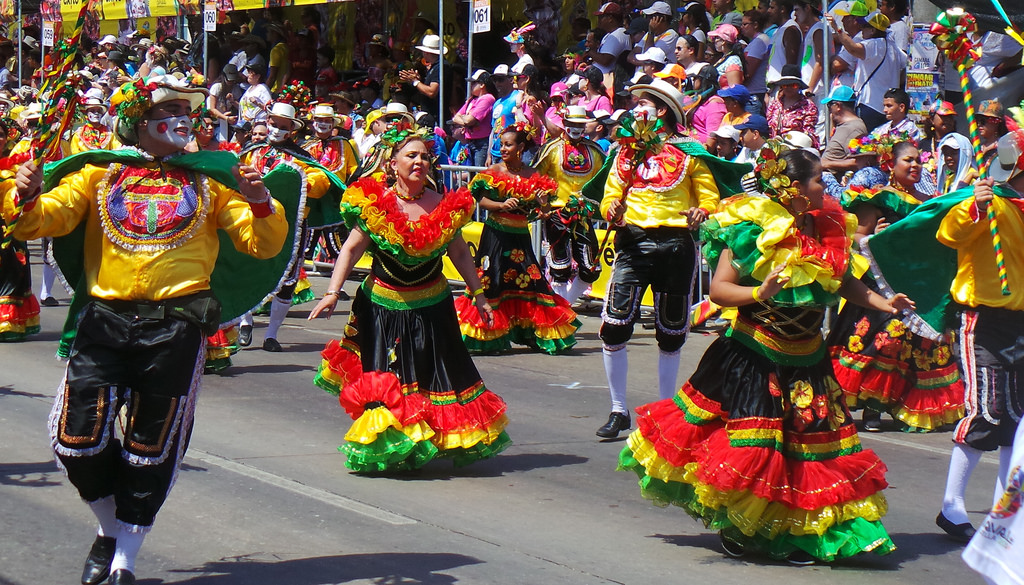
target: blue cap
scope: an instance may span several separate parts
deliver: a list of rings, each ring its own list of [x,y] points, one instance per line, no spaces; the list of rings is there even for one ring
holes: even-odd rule
[[[749,91],[745,86],[737,84],[724,89],[720,89],[717,93],[718,96],[724,98],[734,98],[742,104],[746,104],[749,100],[751,95]]]
[[[765,137],[769,136],[770,132],[768,121],[763,115],[752,114],[743,122],[734,126],[736,129],[741,131],[746,129],[755,130]]]
[[[841,85],[834,88],[826,98],[822,100],[821,104],[828,104],[832,102],[852,102],[856,101],[856,96],[852,88],[844,85]]]

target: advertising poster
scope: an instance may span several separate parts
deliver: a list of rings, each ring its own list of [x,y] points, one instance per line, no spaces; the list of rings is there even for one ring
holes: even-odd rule
[[[943,73],[939,61],[939,51],[932,41],[932,36],[928,31],[929,25],[918,23],[914,25],[911,43],[906,86],[911,102],[910,113],[912,118],[919,121],[926,116],[929,109],[939,98],[943,85]]]

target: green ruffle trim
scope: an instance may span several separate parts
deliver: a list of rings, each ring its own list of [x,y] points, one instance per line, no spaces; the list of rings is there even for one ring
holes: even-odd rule
[[[881,522],[857,518],[833,526],[820,536],[812,534],[800,535],[785,533],[770,539],[760,534],[751,537],[744,534],[730,522],[726,509],[715,509],[700,504],[692,486],[683,482],[668,482],[648,476],[644,467],[634,457],[629,447],[625,447],[619,454],[618,470],[635,472],[639,478],[642,496],[659,506],[675,505],[681,507],[692,517],[702,522],[709,529],[723,531],[723,535],[729,540],[743,545],[748,552],[758,552],[775,559],[784,559],[796,551],[803,551],[820,560],[828,562],[857,555],[864,552],[887,554],[896,548]]]
[[[503,201],[508,198],[481,176],[481,179],[472,181],[469,186],[470,194],[478,201],[483,198],[487,198],[499,202]]]
[[[495,456],[511,444],[511,439],[504,431],[490,444],[479,443],[468,448],[460,448],[441,451],[429,440],[416,442],[397,429],[389,428],[378,435],[377,439],[368,445],[353,442],[349,442],[338,449],[347,456],[346,467],[360,473],[375,473],[412,470],[417,469],[436,458],[451,459],[456,467],[466,466],[476,461]]]
[[[315,293],[313,292],[312,288],[307,288],[303,290],[295,293],[292,298],[291,302],[292,306],[298,305],[313,301],[316,299]]]
[[[429,441],[415,442],[399,430],[389,427],[378,435],[377,439],[367,445],[349,441],[338,449],[347,456],[346,467],[361,473],[369,473],[417,469],[434,458],[438,452],[438,448]]]
[[[324,368],[323,364],[321,364],[316,375],[314,377],[313,384],[328,393],[336,397],[340,395],[341,388],[334,384],[328,379],[322,375]]]
[[[826,357],[827,349],[826,345],[823,341],[814,353],[807,355],[796,355],[780,352],[772,349],[746,334],[730,327],[726,333],[726,337],[731,337],[753,351],[777,364],[788,366],[808,366],[819,363]]]
[[[752,222],[743,222],[723,228],[713,216],[701,226],[701,235],[705,242],[702,250],[709,266],[716,270],[722,253],[727,248],[733,253],[732,265],[740,274],[742,285],[759,285],[761,282],[750,276],[757,262],[764,255],[757,247],[757,239],[764,229]],[[815,282],[810,284],[794,288],[785,288],[772,297],[773,304],[784,307],[829,306],[837,304],[840,299],[839,293],[829,293],[819,283]]]
[[[490,340],[481,340],[463,335],[463,340],[469,352],[474,354],[489,355],[502,353],[510,351],[513,344],[526,346],[551,355],[557,355],[566,351],[575,346],[577,342],[574,333],[562,339],[542,339],[535,336],[533,328],[525,327],[512,327],[506,335]],[[582,324],[577,318],[572,324],[578,329]]]
[[[40,330],[40,326],[30,326],[25,328],[25,330],[21,332],[9,332],[0,333],[0,342],[6,342],[19,341],[30,335],[38,333]]]
[[[357,227],[370,237],[376,247],[381,250],[396,257],[402,264],[411,265],[417,265],[435,258],[446,253],[448,242],[426,256],[413,256],[407,253],[403,246],[391,242],[370,230],[361,216],[361,208],[353,206],[347,202],[342,202],[342,213],[346,226],[350,229]],[[463,228],[459,227],[453,234],[452,239],[458,236]]]
[[[206,360],[204,367],[204,374],[211,374],[220,373],[232,365],[231,357],[227,357],[223,358],[219,358],[211,360]]]
[[[876,191],[868,190],[857,193],[855,197],[850,197],[852,192],[848,190],[843,192],[840,203],[845,211],[853,212],[862,205],[869,205],[897,215],[901,217],[905,217],[921,204],[920,202],[912,203],[890,188],[884,188]]]

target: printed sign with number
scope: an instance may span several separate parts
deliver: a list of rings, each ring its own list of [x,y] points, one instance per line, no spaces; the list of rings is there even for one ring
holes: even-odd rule
[[[216,2],[206,1],[204,8],[204,31],[209,32],[215,32],[217,29],[217,17],[218,15]]]
[[[45,47],[54,47],[54,40],[55,33],[53,21],[43,21],[42,38],[42,45]]]
[[[491,29],[491,5],[490,0],[474,0],[472,14],[472,33],[480,33],[489,32]]]

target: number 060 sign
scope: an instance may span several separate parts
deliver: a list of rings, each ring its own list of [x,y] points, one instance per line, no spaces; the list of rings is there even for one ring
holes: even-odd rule
[[[480,33],[489,32],[491,29],[491,9],[490,0],[473,0],[472,21],[472,33]]]

